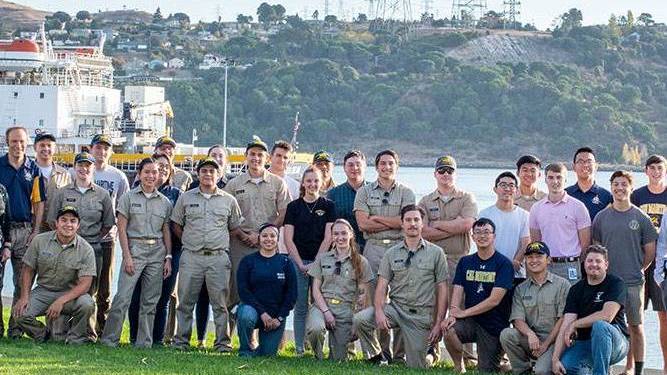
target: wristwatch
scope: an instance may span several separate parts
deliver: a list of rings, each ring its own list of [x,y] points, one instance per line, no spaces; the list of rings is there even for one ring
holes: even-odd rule
[[[170,259],[170,261],[173,257],[171,254],[167,254],[165,257],[165,260]]]
[[[280,316],[277,318],[281,323],[284,321],[284,317]]]

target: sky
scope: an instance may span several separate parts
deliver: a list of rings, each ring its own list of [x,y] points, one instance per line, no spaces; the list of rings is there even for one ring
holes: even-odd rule
[[[264,0],[171,0],[167,1],[149,0],[66,0],[59,1],[49,0],[11,0],[17,3],[27,5],[37,9],[52,11],[64,10],[73,15],[79,10],[94,12],[99,10],[136,9],[152,12],[159,6],[163,14],[182,12],[188,14],[193,21],[214,21],[220,16],[223,20],[235,20],[237,15],[241,13],[255,16],[257,7]],[[667,22],[667,1],[660,0],[521,0],[521,22],[534,24],[541,30],[553,27],[555,19],[561,14],[574,7],[582,11],[585,25],[606,23],[612,13],[619,15],[624,14],[630,9],[636,17],[645,12],[652,14],[656,22]],[[311,15],[317,9],[320,15],[324,14],[325,0],[268,0],[268,4],[282,4],[287,10],[287,14]],[[368,13],[368,0],[328,0],[330,13],[344,19],[350,19],[359,13]],[[438,18],[449,17],[451,13],[453,0],[375,0],[389,3],[407,1],[411,2],[412,12],[415,17],[422,13],[426,3],[430,3],[431,12]],[[488,10],[503,11],[503,0],[487,0]],[[343,18],[339,12],[341,8]]]

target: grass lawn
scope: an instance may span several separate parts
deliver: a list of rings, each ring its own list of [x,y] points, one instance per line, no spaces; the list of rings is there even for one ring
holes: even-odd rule
[[[63,374],[72,375],[77,374],[309,374],[341,375],[375,373],[380,372],[392,374],[418,374],[425,373],[454,374],[449,365],[441,364],[432,370],[411,370],[402,365],[395,365],[379,368],[360,361],[341,363],[325,361],[321,362],[308,355],[301,358],[295,357],[293,344],[288,345],[278,358],[241,359],[235,353],[219,354],[211,350],[193,350],[184,352],[167,348],[145,349],[136,349],[126,344],[121,344],[121,348],[113,349],[98,345],[70,346],[56,343],[36,344],[30,339],[13,340],[0,338],[0,374],[46,374],[50,375]],[[127,326],[123,333],[122,343],[128,343]],[[212,344],[213,338],[210,334],[206,342],[209,349]],[[5,308],[5,322],[8,321],[8,312]]]

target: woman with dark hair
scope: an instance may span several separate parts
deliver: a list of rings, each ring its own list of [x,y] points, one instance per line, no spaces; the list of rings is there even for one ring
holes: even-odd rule
[[[321,255],[310,267],[309,274],[312,278],[312,294],[314,303],[309,312],[306,327],[307,337],[315,353],[316,358],[323,359],[323,346],[326,332],[329,331],[329,358],[335,360],[347,360],[347,347],[353,337],[352,323],[354,313],[370,306],[370,282],[375,278],[367,260],[360,254],[352,226],[346,219],[337,219],[334,223],[332,229],[333,245],[331,250]]]
[[[180,239],[174,233],[170,226],[171,241],[172,245],[171,274],[163,280],[161,294],[157,304],[153,327],[153,345],[159,345],[163,344],[169,311],[174,309],[176,304],[176,298],[172,296],[174,290],[179,268],[180,257],[182,252]],[[158,186],[158,191],[167,197],[173,207],[183,191],[171,185],[171,180],[173,173],[173,166],[170,160],[166,155],[158,154],[154,154],[152,157],[157,165],[158,171],[156,186]],[[132,298],[128,314],[130,330],[130,342],[134,343],[137,335],[141,290],[141,283],[137,283]],[[175,327],[173,322],[170,327]],[[174,335],[172,330],[170,336]]]
[[[100,342],[108,346],[118,346],[124,319],[131,302],[136,283],[142,284],[137,336],[134,344],[138,347],[151,347],[153,340],[153,326],[156,308],[162,289],[162,280],[171,274],[171,245],[170,220],[172,205],[168,198],[159,192],[157,188],[159,170],[156,161],[150,157],[141,161],[138,167],[139,185],[122,196],[119,200],[117,210],[117,223],[119,240],[122,251],[122,271],[119,276],[117,291],[114,297],[106,324]]]
[[[297,355],[302,355],[304,351],[305,328],[309,305],[309,286],[310,278],[308,274],[309,267],[319,254],[323,253],[329,249],[331,242],[331,227],[335,219],[335,207],[333,202],[321,196],[322,183],[323,181],[321,172],[316,167],[310,167],[304,171],[301,183],[301,197],[289,203],[286,210],[284,225],[285,244],[297,270],[298,296],[294,314],[294,329],[295,343]]]
[[[277,253],[279,234],[279,228],[272,224],[264,224],[259,230],[259,240],[260,250],[243,258],[240,263],[236,277],[241,304],[237,308],[237,326],[240,346],[238,355],[247,357],[254,356],[272,356],[276,355],[285,327],[285,320],[295,305],[297,291],[296,272],[292,263],[286,255]],[[256,350],[251,350],[249,342],[255,328],[259,330],[259,344]]]

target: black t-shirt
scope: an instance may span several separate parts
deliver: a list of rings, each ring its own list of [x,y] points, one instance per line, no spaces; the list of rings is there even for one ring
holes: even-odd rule
[[[604,303],[611,301],[619,303],[621,307],[612,321],[611,324],[619,328],[625,336],[629,336],[625,318],[624,305],[626,298],[627,290],[625,284],[621,278],[608,273],[603,282],[597,285],[590,285],[585,277],[569,289],[564,313],[570,313],[577,314],[578,319],[586,317],[594,313],[602,310]],[[577,340],[590,340],[591,328],[577,328]]]
[[[294,234],[293,239],[302,260],[314,261],[325,235],[325,228],[327,223],[332,223],[336,220],[335,207],[333,202],[321,196],[317,201],[310,203],[305,202],[303,197],[289,203],[287,207],[284,224],[289,224],[294,226]]]

